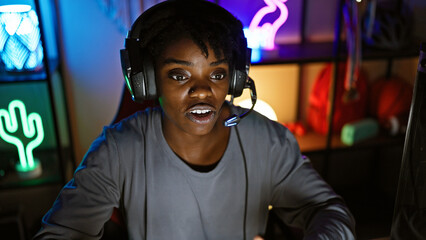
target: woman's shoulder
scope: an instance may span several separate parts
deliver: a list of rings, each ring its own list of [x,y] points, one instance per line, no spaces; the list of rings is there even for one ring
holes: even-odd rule
[[[160,107],[155,107],[153,108],[147,108],[142,111],[138,111],[134,113],[114,124],[105,127],[104,130],[115,135],[138,134],[145,130],[153,124],[161,122],[162,111]]]

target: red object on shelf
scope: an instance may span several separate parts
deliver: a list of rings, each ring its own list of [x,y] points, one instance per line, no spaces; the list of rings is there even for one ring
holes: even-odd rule
[[[394,77],[387,78],[383,77],[374,82],[371,86],[369,94],[369,113],[378,119],[380,125],[390,131],[391,135],[395,135],[400,132],[404,132],[408,119],[412,98],[413,86],[399,77],[393,76]],[[397,124],[393,122],[398,121]]]
[[[283,123],[283,125],[287,127],[294,135],[301,136],[305,135],[307,131],[306,127],[300,122],[293,122],[289,123]]]
[[[339,133],[345,123],[362,119],[366,116],[367,112],[368,84],[367,86],[366,76],[361,70],[359,73],[359,77],[355,83],[355,88],[357,93],[357,97],[347,101],[344,100],[345,93],[344,83],[346,71],[346,66],[344,62],[339,65],[338,77],[336,79],[336,84],[333,121],[333,133]],[[330,63],[325,66],[317,77],[309,97],[308,118],[308,125],[316,132],[324,135],[328,133],[328,121],[327,119],[331,109],[330,107],[329,100],[330,85],[333,74],[333,65]]]

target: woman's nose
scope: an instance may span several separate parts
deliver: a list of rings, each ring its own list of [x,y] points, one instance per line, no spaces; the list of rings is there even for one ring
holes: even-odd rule
[[[212,90],[207,81],[203,82],[198,82],[193,85],[189,90],[189,95],[191,98],[195,98],[204,99],[208,97],[212,96]]]

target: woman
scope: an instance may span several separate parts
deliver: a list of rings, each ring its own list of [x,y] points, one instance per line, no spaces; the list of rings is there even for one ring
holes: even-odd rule
[[[313,169],[308,159],[302,157],[296,140],[285,127],[254,112],[234,106],[224,98],[229,94],[237,98],[246,85],[254,86],[247,74],[249,57],[241,22],[224,9],[208,1],[196,0],[175,0],[161,3],[146,11],[133,25],[126,42],[126,49],[122,50],[122,58],[125,77],[135,100],[159,98],[160,107],[137,113],[115,125],[105,128],[102,135],[94,142],[71,181],[64,187],[52,208],[43,219],[43,226],[35,239],[68,238],[98,239],[102,236],[104,223],[109,219],[114,208],[120,208],[130,239],[257,239],[265,233],[269,205],[287,225],[304,229],[305,239],[354,239],[354,220],[343,202]],[[241,116],[242,121],[229,124],[229,116]]]

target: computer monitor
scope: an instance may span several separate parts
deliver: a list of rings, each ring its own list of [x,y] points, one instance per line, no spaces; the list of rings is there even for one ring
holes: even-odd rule
[[[426,239],[426,144],[426,42],[421,44],[419,60],[408,124],[400,172],[399,182],[391,231],[391,239],[395,240],[404,239]]]

